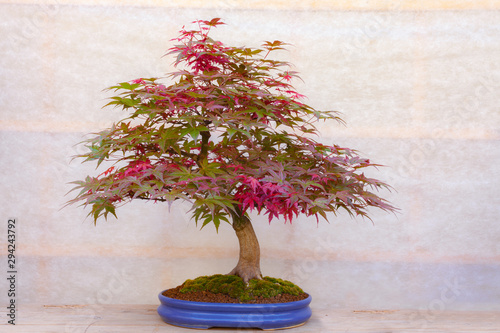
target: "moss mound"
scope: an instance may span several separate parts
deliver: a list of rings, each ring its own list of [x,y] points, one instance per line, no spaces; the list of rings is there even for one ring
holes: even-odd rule
[[[251,279],[247,286],[239,276],[231,275],[224,275],[218,274],[216,275],[199,277],[193,280],[186,280],[180,287],[180,292],[183,293],[206,291],[216,294],[224,294],[243,302],[251,300],[256,297],[269,298],[282,294],[298,295],[304,293],[301,288],[288,281],[276,278],[269,277],[265,277],[261,280]]]

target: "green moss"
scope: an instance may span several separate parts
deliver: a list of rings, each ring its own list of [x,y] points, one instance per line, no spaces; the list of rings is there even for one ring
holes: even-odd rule
[[[209,291],[213,293],[219,293],[226,294],[234,298],[238,298],[245,290],[245,285],[242,279],[236,276],[232,275],[222,275],[218,274],[220,275],[206,276],[199,277],[193,280],[188,280],[184,282],[179,292],[184,293],[198,291]]]
[[[193,280],[186,280],[181,286],[180,292],[184,293],[200,291],[208,291],[214,293],[219,293],[228,295],[243,302],[251,300],[256,297],[270,298],[282,294],[298,295],[304,292],[299,287],[288,281],[276,278],[269,277],[265,277],[261,280],[251,279],[247,286],[240,277],[233,275],[224,275],[218,274],[216,275],[199,277]]]

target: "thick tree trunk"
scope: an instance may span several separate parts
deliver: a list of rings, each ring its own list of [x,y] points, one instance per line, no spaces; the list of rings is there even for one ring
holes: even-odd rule
[[[238,275],[243,279],[245,283],[252,279],[262,279],[262,275],[260,269],[260,249],[258,241],[252,225],[249,219],[245,216],[235,214],[233,217],[233,228],[235,231],[239,241],[240,250],[238,263],[234,269],[228,275]]]

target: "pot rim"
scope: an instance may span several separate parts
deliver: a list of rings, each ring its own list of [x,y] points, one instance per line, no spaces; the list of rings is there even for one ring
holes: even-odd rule
[[[286,311],[302,308],[310,304],[312,300],[312,296],[308,294],[308,297],[302,300],[282,303],[260,303],[256,304],[250,303],[225,303],[203,302],[181,300],[164,296],[163,293],[167,290],[163,290],[158,296],[161,303],[168,306],[178,308],[186,308],[200,310],[200,311],[207,310],[211,308],[216,308],[220,310],[231,311],[231,310],[244,311],[246,310],[253,311],[261,309],[271,310]]]

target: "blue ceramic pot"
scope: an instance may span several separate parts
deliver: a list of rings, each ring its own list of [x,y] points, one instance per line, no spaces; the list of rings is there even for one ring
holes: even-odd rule
[[[161,304],[158,308],[157,311],[163,321],[169,324],[184,327],[200,329],[206,329],[218,327],[225,328],[245,328],[276,329],[294,327],[304,324],[311,316],[311,310],[309,306],[311,300],[311,296],[303,300],[285,303],[261,304],[244,304],[222,303],[195,302],[175,299],[164,296],[160,292],[159,297]]]

